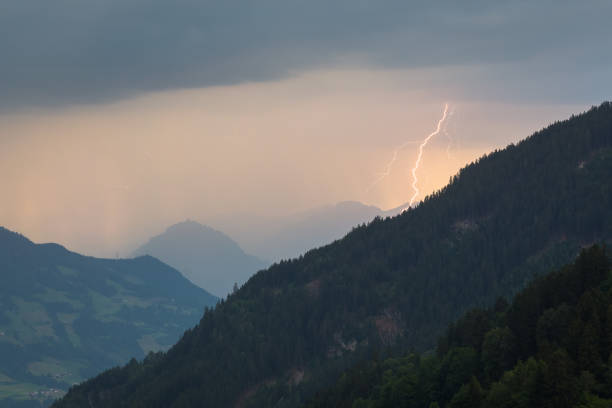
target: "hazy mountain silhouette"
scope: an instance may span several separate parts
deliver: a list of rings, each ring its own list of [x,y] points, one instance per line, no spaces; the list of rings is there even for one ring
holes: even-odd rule
[[[150,239],[147,243],[136,250],[134,256],[147,254],[155,257],[177,269],[188,279],[195,284],[220,297],[224,296],[230,292],[235,283],[241,285],[260,269],[265,268],[268,264],[256,257],[246,254],[235,241],[221,232],[193,221],[188,220],[171,226],[163,233]]]
[[[18,399],[27,396],[27,392],[47,391],[31,401],[39,408],[38,400],[52,399],[59,396],[59,392],[50,392],[51,388],[63,390],[101,370],[125,363],[132,357],[143,358],[148,352],[163,350],[176,342],[184,331],[197,323],[205,307],[213,307],[218,299],[189,282],[178,271],[149,256],[132,259],[102,259],[83,256],[69,251],[57,244],[36,244],[21,235],[0,227],[0,406],[11,406],[12,402],[1,398],[11,395]]]
[[[354,227],[371,221],[377,216],[388,216],[397,215],[405,206],[385,211],[375,206],[367,205],[354,201],[345,201],[332,205],[323,206],[285,216],[273,216],[263,217],[250,214],[240,214],[214,219],[209,222],[231,236],[247,251],[265,259],[276,261],[296,257],[313,248],[330,243],[345,236]]]

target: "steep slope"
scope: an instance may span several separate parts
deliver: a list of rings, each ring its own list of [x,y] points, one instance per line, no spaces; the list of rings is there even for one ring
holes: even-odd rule
[[[134,256],[150,255],[159,259],[183,273],[190,281],[220,297],[227,295],[235,283],[241,285],[251,276],[260,269],[264,268],[267,264],[255,257],[247,254],[230,238],[221,232],[193,221],[186,221],[171,226],[163,233],[150,239],[147,243],[134,252]]]
[[[204,308],[216,304],[216,299],[186,280],[175,270],[151,257],[126,260],[108,260],[81,256],[55,244],[37,245],[20,235],[0,227],[0,405],[4,407],[21,400],[24,406],[40,406],[38,401],[56,397],[71,385],[103,369],[127,362],[132,357],[142,357],[148,352],[164,349],[175,343],[186,329],[196,324]]]
[[[431,348],[442,330],[468,308],[492,303],[500,296],[511,296],[535,276],[572,260],[583,245],[612,238],[612,104],[608,103],[541,131],[522,142],[485,156],[462,170],[449,185],[416,207],[394,218],[378,219],[366,226],[356,228],[343,239],[291,261],[282,262],[256,274],[238,292],[205,313],[198,326],[189,332],[166,354],[104,374],[73,389],[56,407],[81,407],[89,401],[99,407],[197,407],[262,406],[293,407],[336,377],[337,373],[373,349],[390,347],[400,350]]]
[[[610,262],[602,248],[596,246],[583,251],[576,262],[535,281],[517,295],[511,305],[501,300],[492,309],[473,309],[451,326],[440,340],[437,355],[410,354],[382,361],[375,359],[360,364],[344,374],[334,387],[321,394],[308,404],[308,408],[398,408],[446,407],[453,408],[537,408],[612,407],[612,282]]]
[[[401,209],[384,211],[377,207],[367,205],[353,201],[346,201],[331,205],[319,207],[285,216],[260,217],[247,214],[210,220],[212,224],[231,235],[246,250],[264,259],[276,261],[293,258],[303,254],[308,250],[331,242],[344,236],[355,226],[372,221],[377,216],[397,215]]]

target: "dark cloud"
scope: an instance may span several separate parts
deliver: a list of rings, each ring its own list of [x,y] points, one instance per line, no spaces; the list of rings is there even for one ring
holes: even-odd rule
[[[110,100],[146,91],[205,86],[282,78],[299,71],[337,65],[395,68],[468,66],[476,69],[452,79],[452,68],[438,79],[450,82],[461,81],[474,97],[545,98],[564,101],[605,99],[612,87],[609,71],[612,64],[609,42],[612,31],[609,21],[612,11],[612,2],[605,0],[582,2],[559,0],[497,2],[478,0],[435,2],[417,2],[402,0],[109,0],[2,0],[0,7],[0,86],[2,107],[90,102]]]

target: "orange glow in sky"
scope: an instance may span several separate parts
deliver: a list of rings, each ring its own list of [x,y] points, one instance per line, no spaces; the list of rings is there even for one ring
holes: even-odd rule
[[[318,71],[279,81],[157,93],[108,104],[23,112],[0,116],[0,169],[3,197],[0,203],[0,225],[21,232],[37,242],[58,242],[83,253],[110,256],[136,245],[168,225],[187,218],[200,219],[236,212],[251,212],[255,214],[283,214],[346,200],[356,200],[386,209],[399,206],[411,200],[410,171],[417,160],[419,199],[443,186],[459,168],[492,149],[523,138],[552,121],[583,108],[574,106],[517,106],[461,100],[460,95],[437,95],[435,90],[420,90],[411,78],[420,77],[412,71]],[[393,171],[372,185],[372,175],[380,174],[382,163],[388,163],[393,146],[401,146],[407,140],[420,140],[439,119],[441,100],[452,96],[458,108],[447,130],[455,138],[449,158],[446,138],[432,138],[427,146],[426,159],[421,162],[418,144],[407,144],[393,159]]]

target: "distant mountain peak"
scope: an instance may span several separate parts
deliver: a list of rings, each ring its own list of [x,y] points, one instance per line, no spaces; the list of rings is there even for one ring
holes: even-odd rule
[[[166,228],[165,232],[178,231],[200,231],[204,230],[209,231],[216,231],[214,229],[190,219],[186,219],[185,221],[181,221]]]
[[[186,234],[196,236],[198,235],[203,236],[209,236],[233,242],[233,240],[224,233],[206,225],[201,224],[188,218],[187,220],[174,224],[166,228],[165,232],[153,238]]]
[[[184,220],[186,221],[179,222],[168,227],[166,230],[167,231],[178,229],[187,229],[202,230],[200,229],[209,230],[213,230],[213,229],[205,225],[201,224],[196,221],[189,219]]]
[[[245,253],[235,241],[222,232],[192,220],[188,219],[170,226],[161,234],[153,237],[149,241],[134,252],[134,256],[149,254],[174,267],[192,282],[218,296],[223,296],[229,293],[235,283],[242,284],[253,274],[267,264],[255,257]]]

